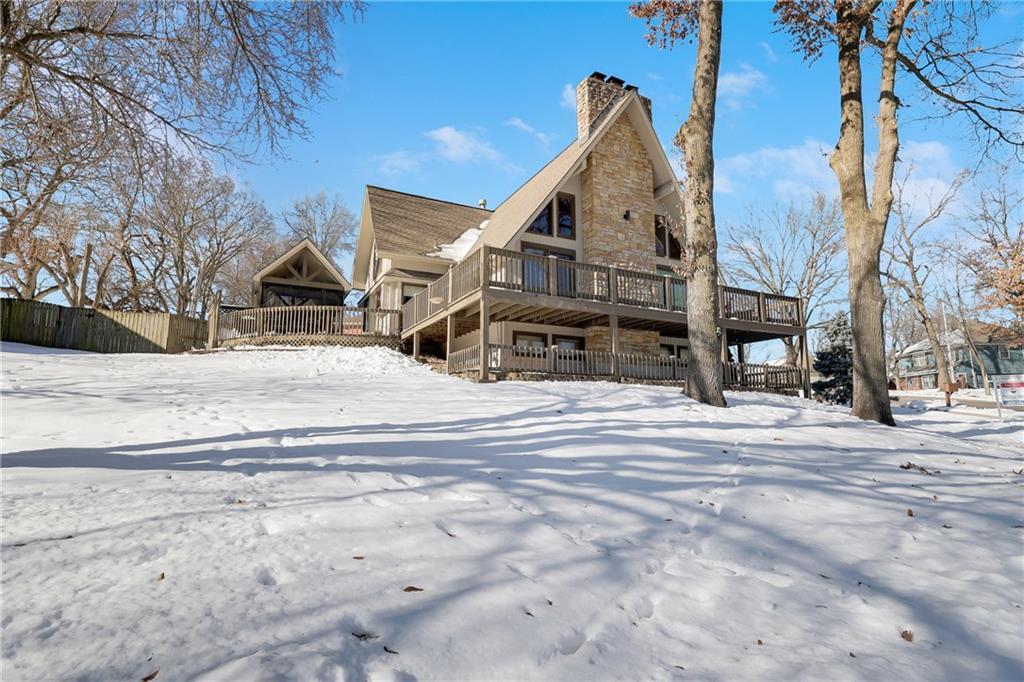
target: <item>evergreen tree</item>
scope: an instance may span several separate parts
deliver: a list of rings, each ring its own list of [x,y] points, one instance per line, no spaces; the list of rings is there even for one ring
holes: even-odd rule
[[[823,342],[818,350],[813,368],[824,376],[823,380],[812,382],[812,389],[830,403],[847,404],[851,402],[853,391],[853,337],[848,315],[844,312],[838,314],[826,323]]]

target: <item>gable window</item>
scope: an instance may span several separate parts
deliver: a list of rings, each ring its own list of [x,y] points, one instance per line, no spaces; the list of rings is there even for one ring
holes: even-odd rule
[[[665,216],[655,215],[655,221],[656,251],[656,257],[665,257],[676,260],[681,260],[681,247],[679,242],[669,229],[667,220]]]
[[[559,193],[553,201],[548,203],[527,229],[527,232],[547,236],[555,236],[566,239],[576,239],[575,210],[575,199],[574,195]]]
[[[575,200],[573,195],[565,194],[559,194],[556,199],[557,211],[557,236],[561,238],[572,239],[576,239],[575,214]]]
[[[549,236],[552,236],[552,205],[548,204],[535,219],[532,224],[528,227],[527,231],[531,233]]]

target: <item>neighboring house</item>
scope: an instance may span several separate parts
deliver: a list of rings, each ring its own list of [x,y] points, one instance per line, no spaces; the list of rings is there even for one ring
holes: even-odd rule
[[[252,307],[323,305],[342,306],[347,294],[352,288],[351,284],[327,256],[308,239],[304,239],[278,257],[253,276]]]
[[[650,101],[622,80],[595,72],[577,86],[578,137],[493,210],[434,199],[371,186],[366,189],[353,271],[353,286],[364,291],[360,305],[369,308],[402,308],[402,338],[411,340],[414,354],[434,354],[448,359],[449,371],[477,372],[480,378],[519,372],[631,375],[651,369],[652,377],[674,378],[688,354],[685,281],[673,270],[681,265],[681,248],[667,226],[682,223],[682,191],[652,124]],[[742,343],[797,336],[806,347],[803,304],[799,299],[719,286],[721,358],[728,360],[731,345],[742,364]],[[763,376],[799,375],[806,384],[806,356],[800,366],[761,371]]]
[[[988,376],[1004,374],[1024,374],[1024,347],[1010,342],[1004,330],[991,325],[973,325],[972,338]],[[907,347],[896,356],[892,381],[898,390],[913,390],[932,389],[941,387],[935,364],[935,357],[928,338]],[[947,358],[951,358],[952,372],[956,382],[962,388],[982,388],[983,384],[981,368],[971,353],[961,329],[940,334],[940,342]]]

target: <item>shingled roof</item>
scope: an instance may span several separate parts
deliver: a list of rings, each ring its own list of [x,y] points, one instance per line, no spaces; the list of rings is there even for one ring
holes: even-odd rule
[[[378,251],[425,255],[434,252],[439,244],[452,243],[468,229],[479,227],[481,222],[490,218],[491,210],[429,198],[374,186],[367,186],[367,201]]]

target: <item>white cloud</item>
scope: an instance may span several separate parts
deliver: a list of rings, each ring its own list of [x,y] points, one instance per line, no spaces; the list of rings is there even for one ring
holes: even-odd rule
[[[570,83],[566,83],[563,87],[561,95],[561,106],[572,110],[576,110],[576,92],[574,86]]]
[[[371,157],[371,160],[382,174],[390,176],[396,176],[412,172],[418,172],[421,167],[421,155],[402,149],[396,151]]]
[[[785,200],[813,195],[818,192],[833,194],[836,190],[836,181],[828,163],[828,155],[831,145],[808,138],[802,144],[790,147],[766,147],[747,153],[727,157],[716,164],[716,186],[724,193],[738,192],[753,184],[770,184],[776,197]]]
[[[764,89],[767,85],[767,76],[760,71],[746,64],[741,64],[740,70],[724,72],[719,78],[718,89],[718,95],[729,106],[733,108],[740,108],[748,97],[757,91]]]
[[[650,71],[646,73],[647,78],[652,81],[659,81],[663,80],[663,76],[659,73]]]
[[[770,63],[775,63],[778,61],[778,57],[769,43],[765,42],[760,42],[759,44],[766,53],[766,57]]]
[[[445,126],[425,132],[425,135],[437,143],[437,152],[442,158],[459,163],[483,161],[496,161],[501,158],[499,153],[487,142],[479,138],[475,134],[450,126]]]
[[[526,133],[538,141],[543,148],[547,150],[555,136],[549,133],[544,133],[539,131],[518,117],[514,117],[505,121],[505,125],[515,128]]]

